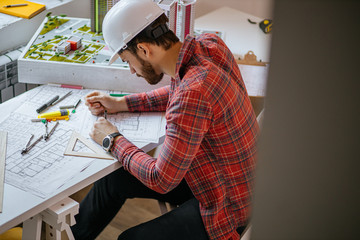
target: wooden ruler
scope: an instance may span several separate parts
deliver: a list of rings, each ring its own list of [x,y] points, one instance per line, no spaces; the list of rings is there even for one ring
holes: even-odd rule
[[[99,148],[92,142],[75,131],[73,131],[67,146],[65,150],[64,155],[73,156],[85,157],[96,158],[112,160],[114,160],[114,157],[109,154],[104,152],[103,150]],[[83,143],[88,149],[92,151],[93,152],[78,152],[74,151],[77,141],[79,141]]]
[[[3,204],[4,188],[5,170],[6,149],[7,137],[7,132],[1,131],[0,132],[0,214],[2,211]]]

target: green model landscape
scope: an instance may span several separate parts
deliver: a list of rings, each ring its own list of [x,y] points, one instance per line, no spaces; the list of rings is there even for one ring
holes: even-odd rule
[[[70,21],[65,15],[51,16],[51,13],[47,13],[47,20],[36,39],[27,52],[24,57],[26,59],[63,62],[79,63],[83,64],[88,62],[95,63],[97,53],[105,46],[102,35],[90,31],[90,27],[84,24],[79,27],[74,24],[72,24],[78,28],[67,27],[63,32],[67,32],[68,36],[55,33],[62,25]],[[82,40],[82,46],[77,50],[73,51],[71,50],[66,54],[56,51],[56,47],[60,42],[69,38],[69,36],[74,35],[80,37]]]

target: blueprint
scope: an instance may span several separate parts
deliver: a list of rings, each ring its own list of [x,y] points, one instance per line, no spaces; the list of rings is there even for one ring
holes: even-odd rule
[[[25,115],[14,113],[0,125],[0,129],[8,132],[8,139],[6,159],[6,165],[5,182],[9,184],[42,197],[46,197],[74,176],[75,174],[80,172],[88,166],[94,159],[84,158],[79,158],[75,159],[67,156],[63,156],[67,141],[73,131],[60,123],[48,141],[42,140],[26,154],[22,155],[21,152],[30,138],[31,134],[36,134],[34,139],[37,139],[44,131],[44,124],[40,123],[32,123],[27,119]],[[52,124],[48,127],[52,127],[56,124]]]
[[[19,108],[8,116],[0,124],[0,130],[8,131],[8,140],[6,156],[6,163],[5,182],[9,184],[44,198],[48,196],[77,174],[85,169],[94,161],[98,159],[82,157],[64,156],[64,152],[73,131],[79,132],[85,137],[89,138],[89,133],[94,122],[98,117],[91,115],[84,103],[84,96],[93,90],[78,90],[61,88],[43,85],[26,93],[22,103]],[[130,141],[159,142],[159,129],[161,128],[162,114],[158,113],[120,113],[118,114],[108,115],[108,120],[118,127],[119,131]],[[45,111],[57,111],[60,105],[72,105],[82,98],[82,101],[75,113],[71,114],[68,121],[62,120],[48,141],[42,140],[38,143],[27,153],[22,155],[21,152],[33,134],[34,136],[32,142],[45,133],[45,125],[41,122],[32,122],[31,119],[37,118],[37,114],[35,110],[41,105],[56,95],[63,95],[71,90],[72,94],[58,104]],[[82,152],[86,146],[82,144],[76,144],[74,151]],[[49,131],[54,127],[55,121],[48,124]]]
[[[140,142],[150,142],[159,143],[159,133],[161,126],[162,113],[158,112],[144,113],[127,113],[108,114],[106,119],[116,126],[121,134],[131,141]],[[98,117],[94,116],[88,111],[87,114],[87,121],[82,130],[81,133],[84,136],[89,133],[93,122],[97,120]]]

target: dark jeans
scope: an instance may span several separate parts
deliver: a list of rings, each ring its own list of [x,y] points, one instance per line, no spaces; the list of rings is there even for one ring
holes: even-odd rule
[[[179,207],[155,219],[124,231],[118,238],[118,240],[127,239],[145,239],[168,240],[185,239],[189,240],[193,239],[200,240],[208,238],[199,210],[199,203],[194,197],[186,182],[182,181],[175,189],[166,194],[160,194],[148,188],[133,176],[122,168],[121,168],[96,182],[88,194],[80,204],[79,214],[75,216],[76,224],[71,228],[76,240],[82,239],[87,240],[95,239],[117,214],[121,207],[128,198],[150,198],[168,202],[172,204],[179,205]]]

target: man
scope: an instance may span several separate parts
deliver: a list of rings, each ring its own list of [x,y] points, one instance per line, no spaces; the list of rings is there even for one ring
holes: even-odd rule
[[[123,167],[98,181],[80,205],[79,213],[76,217],[77,224],[72,228],[76,239],[94,239],[117,213],[127,198],[152,198],[176,204],[178,208],[151,221],[129,229],[120,235],[119,239],[239,239],[239,235],[247,225],[250,212],[256,153],[256,139],[258,132],[258,125],[238,67],[232,54],[221,39],[211,34],[200,35],[197,39],[188,35],[182,44],[166,24],[167,18],[156,4],[149,0],[122,0],[109,11],[104,19],[103,30],[104,39],[114,52],[110,62],[119,57],[129,64],[130,71],[144,78],[151,84],[159,83],[165,73],[172,77],[170,86],[143,93],[130,95],[122,98],[115,98],[99,92],[90,93],[85,99],[90,111],[95,115],[125,111],[165,111],[167,124],[165,141],[158,157],[154,158],[141,151],[118,132],[117,128],[101,116],[94,124],[90,136],[116,157]]]

